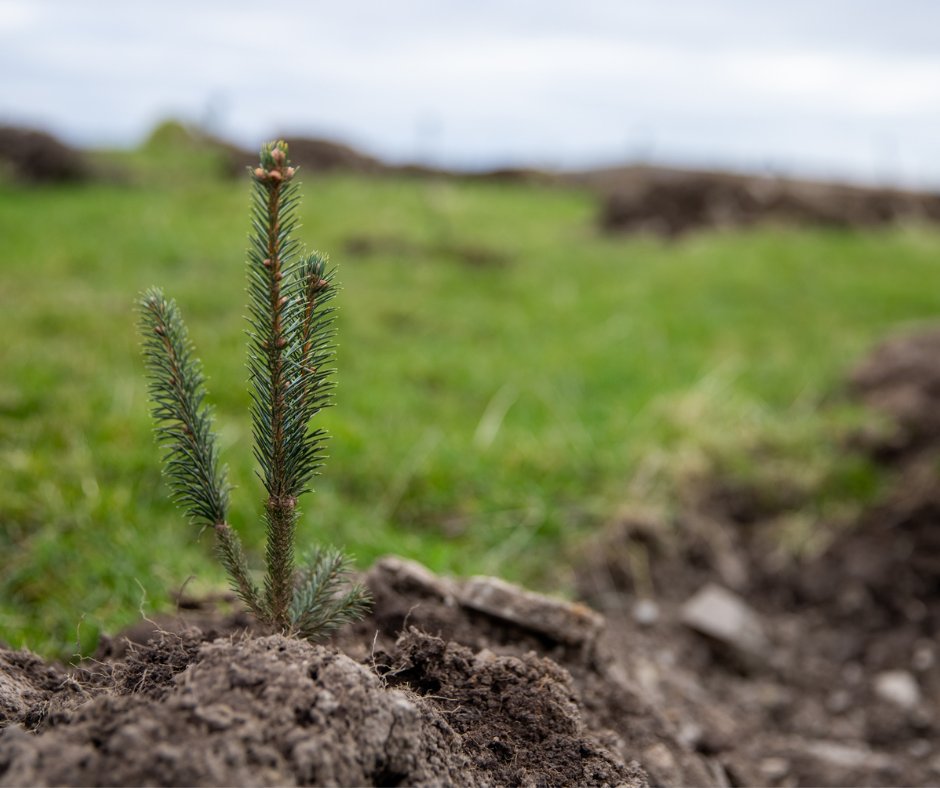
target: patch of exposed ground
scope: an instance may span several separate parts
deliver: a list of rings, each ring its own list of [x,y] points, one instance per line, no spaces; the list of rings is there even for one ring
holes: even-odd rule
[[[937,637],[940,632],[940,424],[935,417],[940,403],[940,333],[934,330],[888,340],[857,368],[849,383],[854,394],[881,413],[884,423],[855,442],[880,463],[891,480],[880,500],[837,534],[820,554],[786,560],[770,538],[778,512],[761,514],[748,492],[719,483],[700,491],[672,520],[626,519],[612,527],[590,550],[580,574],[581,593],[607,615],[610,635],[621,648],[628,675],[637,681],[693,747],[720,760],[733,783],[778,785],[935,784],[940,778],[940,671]]]
[[[21,652],[3,652],[5,673],[0,739],[0,784],[79,784],[252,785],[256,784],[437,785],[648,785],[648,774],[656,783],[714,783],[714,765],[680,745],[667,723],[622,678],[599,640],[604,621],[589,609],[552,600],[487,577],[454,583],[411,562],[390,558],[377,563],[365,577],[376,598],[374,617],[347,631],[333,645],[316,646],[275,636],[245,636],[243,616],[187,611],[127,633],[147,645],[135,645],[125,637],[104,643],[99,659],[66,673]],[[201,616],[203,630],[186,628]]]
[[[875,227],[905,221],[940,221],[940,194],[902,190],[719,172],[689,171],[647,167],[624,167],[573,175],[573,179],[597,190],[602,196],[599,224],[607,232],[652,232],[667,236],[677,236],[693,230],[715,228],[739,228],[765,223],[853,228]]]
[[[46,132],[11,126],[0,126],[0,170],[5,170],[18,182],[30,184],[86,181],[91,176],[91,169],[82,154]]]

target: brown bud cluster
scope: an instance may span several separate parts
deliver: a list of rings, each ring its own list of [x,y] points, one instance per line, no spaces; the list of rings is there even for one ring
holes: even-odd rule
[[[273,162],[273,166],[269,169],[262,167],[258,167],[253,170],[253,174],[256,180],[269,183],[276,185],[291,180],[296,172],[295,168],[287,165],[287,155],[283,149],[279,147],[275,147],[270,153],[270,157]]]

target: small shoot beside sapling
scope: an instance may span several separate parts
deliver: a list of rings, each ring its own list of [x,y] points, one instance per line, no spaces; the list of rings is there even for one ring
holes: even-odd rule
[[[139,301],[141,333],[158,444],[164,449],[164,470],[173,498],[194,524],[214,529],[219,555],[236,594],[263,624],[280,632],[312,640],[324,638],[346,623],[359,619],[370,604],[363,586],[349,582],[350,562],[340,550],[318,548],[301,568],[295,564],[294,543],[299,516],[298,501],[323,463],[326,433],[310,426],[311,419],[330,403],[333,348],[333,274],[319,253],[307,254],[292,234],[297,225],[296,210],[300,197],[286,143],[280,141],[262,146],[259,166],[252,170],[253,198],[248,265],[249,369],[254,450],[266,494],[264,509],[267,535],[265,579],[260,589],[253,579],[240,540],[228,519],[229,488],[225,468],[221,466],[200,361],[196,358],[177,305],[158,289],[149,289]]]

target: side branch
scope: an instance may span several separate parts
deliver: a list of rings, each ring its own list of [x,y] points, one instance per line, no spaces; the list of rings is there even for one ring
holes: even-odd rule
[[[164,468],[175,502],[182,507],[193,522],[214,527],[220,557],[229,574],[233,589],[254,613],[261,611],[259,594],[251,579],[240,541],[227,523],[228,487],[224,470],[219,465],[216,439],[211,427],[211,411],[205,403],[204,379],[199,365],[194,357],[186,328],[175,302],[166,298],[161,291],[152,288],[140,300],[140,329],[144,339],[144,353],[158,444],[165,448]]]

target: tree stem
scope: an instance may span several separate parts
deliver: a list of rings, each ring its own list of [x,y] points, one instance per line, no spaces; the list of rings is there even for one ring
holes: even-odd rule
[[[293,591],[294,560],[293,555],[293,543],[296,518],[296,500],[286,489],[285,449],[284,442],[286,395],[286,382],[284,378],[284,350],[287,343],[284,336],[283,315],[285,300],[282,296],[281,281],[283,277],[279,238],[281,185],[280,180],[268,183],[267,228],[267,257],[264,263],[268,271],[271,324],[268,336],[268,368],[271,399],[271,471],[266,508],[268,522],[267,561],[268,572],[267,603],[272,622],[278,629],[287,630],[290,625],[290,607]]]

